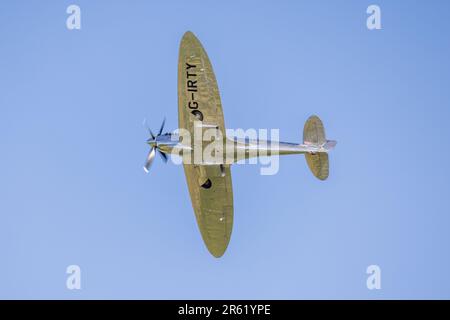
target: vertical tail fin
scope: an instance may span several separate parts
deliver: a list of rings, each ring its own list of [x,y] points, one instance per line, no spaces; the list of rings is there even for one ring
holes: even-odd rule
[[[327,151],[331,149],[336,145],[336,141],[330,141],[326,140],[324,127],[322,122],[319,117],[315,116],[311,116],[306,122],[304,128],[303,134],[304,144],[308,144],[312,145],[323,146],[324,152],[307,153],[305,155],[307,163],[311,171],[318,179],[323,180],[327,180],[329,173],[329,164],[328,155]]]
[[[323,146],[323,147],[327,152],[331,150],[336,146],[337,142],[338,141],[331,140],[327,140],[327,141]]]

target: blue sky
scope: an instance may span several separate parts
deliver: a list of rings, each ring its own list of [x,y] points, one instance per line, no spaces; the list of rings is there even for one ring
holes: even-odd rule
[[[0,182],[0,298],[88,298],[189,299],[242,298],[292,299],[311,298],[450,298],[450,223],[449,186],[450,90],[449,2],[445,1],[239,1],[1,1],[0,6],[0,138],[2,150]],[[312,114],[318,114],[324,122],[328,137],[340,142],[330,156],[331,174],[325,183],[312,177],[302,156],[282,157],[278,175],[261,177],[258,166],[239,166],[232,167],[235,215],[233,235],[225,256],[217,260],[206,251],[196,225],[182,167],[164,164],[157,158],[149,176],[141,169],[148,149],[142,122],[144,118],[156,129],[165,115],[170,131],[177,127],[177,62],[179,41],[186,30],[192,30],[203,43],[211,59],[220,88],[226,125],[231,128],[280,128],[280,139],[301,142],[304,121]],[[369,31],[366,27],[366,8],[374,3],[381,7],[382,30]],[[73,3],[81,7],[82,30],[66,29],[66,7]],[[82,290],[66,289],[66,266],[74,264],[80,265]],[[374,263],[382,269],[381,290],[366,289],[366,268]]]

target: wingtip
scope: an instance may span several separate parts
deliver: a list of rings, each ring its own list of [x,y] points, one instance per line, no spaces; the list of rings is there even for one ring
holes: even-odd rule
[[[217,252],[216,252],[209,250],[210,253],[214,258],[218,259],[222,257],[224,255],[225,251],[225,250]]]
[[[188,30],[184,33],[182,38],[193,37],[195,38],[195,36],[193,32],[189,30]]]
[[[209,243],[205,243],[207,249],[212,256],[216,258],[221,258],[225,253],[228,247],[229,242],[224,245],[218,245]]]

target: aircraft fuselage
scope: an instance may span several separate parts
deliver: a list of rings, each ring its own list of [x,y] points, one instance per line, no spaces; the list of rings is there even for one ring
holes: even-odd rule
[[[322,145],[304,143],[300,144],[287,142],[276,142],[269,140],[240,139],[227,137],[222,140],[221,148],[211,148],[212,152],[222,152],[222,157],[213,154],[215,161],[208,160],[203,154],[200,162],[195,164],[213,164],[224,163],[231,164],[241,160],[246,159],[263,156],[285,155],[294,154],[304,154],[308,153],[313,154],[319,152],[328,152],[328,148],[330,141]],[[157,146],[161,152],[168,154],[186,155],[183,159],[189,159],[190,164],[195,157],[194,153],[197,149],[201,152],[210,144],[215,142],[218,147],[217,141],[202,141],[203,146],[196,148],[197,144],[186,144],[182,142],[178,135],[172,133],[168,133],[157,137],[148,144]],[[217,162],[217,159],[224,159],[224,161]]]

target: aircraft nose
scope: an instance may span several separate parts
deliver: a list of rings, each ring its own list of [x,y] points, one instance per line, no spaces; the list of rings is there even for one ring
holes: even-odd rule
[[[156,139],[150,138],[145,142],[148,144],[153,147],[156,146]]]

